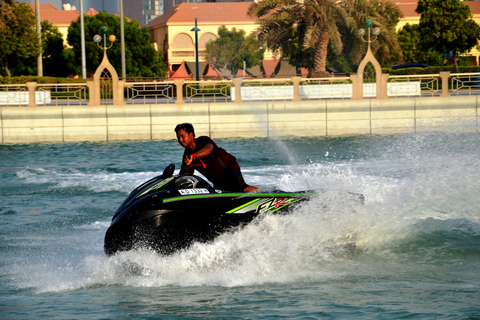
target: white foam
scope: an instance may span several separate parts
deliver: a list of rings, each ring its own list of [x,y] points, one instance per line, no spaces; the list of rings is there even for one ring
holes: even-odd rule
[[[54,188],[64,189],[81,187],[94,192],[108,192],[112,191],[129,192],[138,185],[156,176],[161,174],[161,172],[131,172],[115,173],[103,171],[82,171],[75,169],[71,169],[64,171],[53,170],[40,168],[26,168],[17,172],[17,178],[24,180],[28,184],[49,184]]]

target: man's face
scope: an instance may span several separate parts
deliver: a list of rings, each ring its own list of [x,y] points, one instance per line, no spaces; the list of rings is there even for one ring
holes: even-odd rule
[[[184,147],[187,147],[191,145],[194,139],[193,134],[194,133],[189,133],[184,130],[186,129],[180,129],[177,133],[177,139],[180,144]]]

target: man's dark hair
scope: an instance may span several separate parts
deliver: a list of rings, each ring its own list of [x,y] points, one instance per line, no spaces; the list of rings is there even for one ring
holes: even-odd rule
[[[174,130],[177,134],[179,130],[183,129],[188,133],[193,133],[194,138],[195,137],[195,133],[193,125],[190,123],[182,123],[177,125]]]

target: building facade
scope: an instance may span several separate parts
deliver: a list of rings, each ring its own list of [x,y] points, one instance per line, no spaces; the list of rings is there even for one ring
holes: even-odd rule
[[[229,30],[233,28],[242,29],[248,34],[255,30],[257,26],[254,18],[250,17],[247,12],[251,2],[227,2],[225,3],[183,3],[170,9],[164,14],[154,19],[147,25],[151,37],[151,41],[156,49],[165,52],[168,63],[171,69],[174,70],[183,62],[195,62],[195,32],[190,30],[195,27],[195,18],[197,20],[199,30],[198,34],[198,42],[199,60],[204,62],[205,48],[205,44],[210,40],[215,40],[217,37],[218,28],[224,24]]]
[[[199,3],[214,2],[218,3],[223,2],[250,2],[255,0],[123,0],[124,14],[131,19],[135,19],[142,26],[144,26],[157,17],[157,16],[165,14],[170,9],[183,3]]]
[[[159,15],[161,15],[165,12],[164,7],[164,0],[123,0],[123,5],[124,15],[129,17],[131,20],[135,19],[142,27]]]
[[[195,61],[195,33],[191,31],[197,18],[200,31],[198,35],[199,39],[199,61],[204,62],[205,45],[207,41],[216,39],[218,27],[224,25],[229,29],[234,27],[245,30],[247,34],[255,30],[257,26],[254,19],[247,15],[247,11],[252,2],[223,2],[217,1],[213,3],[192,3],[188,1],[176,0],[183,3],[169,9],[166,13],[152,20],[147,26],[151,35],[151,41],[155,48],[166,53],[166,57],[170,66],[173,70],[184,61],[190,63]],[[418,0],[394,0],[401,11],[403,16],[397,25],[397,32],[407,24],[419,24],[420,15],[415,12]],[[480,24],[480,1],[465,1],[470,8],[474,21]],[[474,47],[469,53],[462,56],[469,56],[472,64],[479,65],[480,51]],[[265,59],[272,59],[272,55],[267,53]],[[174,0],[164,0],[166,1],[175,2]]]

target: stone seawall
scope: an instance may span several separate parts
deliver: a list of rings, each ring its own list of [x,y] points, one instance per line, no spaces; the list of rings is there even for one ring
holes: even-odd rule
[[[214,138],[241,137],[246,138],[276,136],[325,136],[363,134],[385,134],[430,131],[460,131],[479,132],[479,102],[477,96],[428,97],[350,100],[275,101],[232,103],[129,105],[18,107],[0,107],[0,140],[2,144],[11,143],[136,140],[151,140],[174,139],[174,125],[184,122],[194,123],[197,135],[208,135]]]

